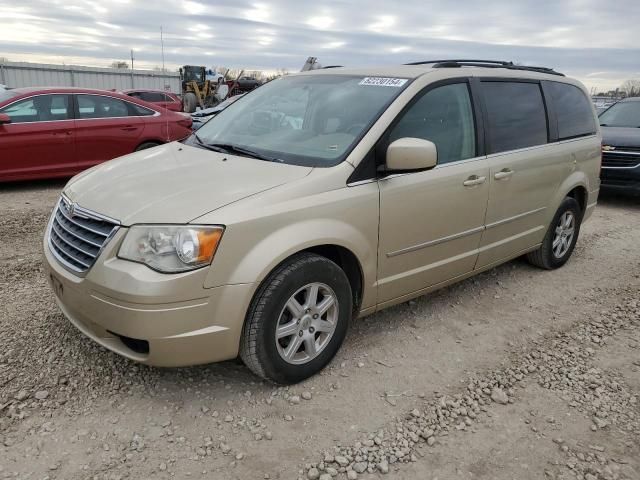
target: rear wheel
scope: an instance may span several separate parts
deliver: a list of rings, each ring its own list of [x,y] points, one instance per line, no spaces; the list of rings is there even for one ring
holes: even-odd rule
[[[338,265],[324,257],[313,254],[304,253],[292,257],[276,269],[265,281],[256,294],[247,315],[241,341],[240,355],[245,364],[257,375],[275,382],[287,384],[298,382],[313,375],[325,367],[334,356],[345,338],[352,311],[352,300],[350,284],[344,272]]]
[[[197,98],[194,92],[186,92],[183,97],[183,108],[184,112],[188,113],[192,113],[196,111],[197,103]]]
[[[582,216],[582,211],[577,201],[574,198],[568,197],[563,200],[554,217],[539,249],[526,255],[530,263],[541,268],[548,269],[552,269],[559,268],[567,262],[573,252],[579,233]]]

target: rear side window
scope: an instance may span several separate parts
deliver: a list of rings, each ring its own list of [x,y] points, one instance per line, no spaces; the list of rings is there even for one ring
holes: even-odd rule
[[[119,99],[107,96],[89,95],[77,95],[79,118],[84,119],[110,118],[119,117],[128,117],[129,113],[126,102]]]
[[[129,107],[130,112],[129,116],[151,116],[155,114],[155,112],[154,111],[141,106],[136,104],[127,102],[127,106]]]
[[[596,127],[593,113],[590,102],[582,91],[574,85],[556,82],[548,82],[547,86],[554,104],[557,118],[559,140],[572,138],[594,134],[596,131]]]
[[[72,118],[69,106],[69,95],[37,95],[17,102],[4,108],[0,112],[8,115],[11,119],[13,123],[22,123],[67,120]]]
[[[435,88],[429,91],[420,98],[406,111],[390,133],[389,138],[390,143],[400,138],[407,137],[419,138],[431,141],[437,146],[438,164],[446,163],[474,157],[476,144],[473,111],[468,88],[466,83],[458,83]]]
[[[148,102],[161,102],[168,101],[165,99],[165,95],[159,92],[142,92],[140,96],[141,99]]]
[[[495,153],[546,144],[548,140],[548,133],[546,111],[539,83],[521,82],[489,82],[481,82],[486,106],[489,124],[489,139],[490,153]]]

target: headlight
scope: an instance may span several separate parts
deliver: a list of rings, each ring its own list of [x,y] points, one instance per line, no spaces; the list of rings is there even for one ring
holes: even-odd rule
[[[147,265],[151,268],[166,273],[173,273],[186,271],[210,264],[216,251],[224,230],[223,226],[200,226],[140,225],[130,227],[119,250],[118,257]]]

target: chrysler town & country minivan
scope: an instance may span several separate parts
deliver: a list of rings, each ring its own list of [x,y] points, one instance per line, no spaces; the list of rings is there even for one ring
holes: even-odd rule
[[[535,265],[549,270],[562,266],[572,254],[582,223],[593,213],[599,190],[601,139],[594,110],[582,85],[550,69],[484,61],[438,61],[380,68],[336,68],[298,73],[270,82],[231,105],[183,143],[172,143],[122,157],[81,173],[68,183],[52,214],[44,239],[47,274],[62,312],[83,333],[105,347],[132,360],[158,366],[194,365],[240,357],[255,374],[279,383],[297,382],[321,370],[339,350],[351,319],[403,302],[524,255]]]

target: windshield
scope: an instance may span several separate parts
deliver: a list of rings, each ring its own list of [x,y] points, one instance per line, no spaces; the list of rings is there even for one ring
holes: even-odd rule
[[[599,120],[601,126],[616,127],[621,127],[640,128],[640,101],[630,101],[626,102],[621,102],[614,105],[600,115]]]
[[[356,143],[389,105],[410,82],[405,79],[387,79],[372,77],[316,74],[284,77],[268,83],[253,91],[221,112],[198,131],[199,140],[204,144],[225,144],[252,150],[282,162],[298,165],[321,167],[333,166],[343,161]]]

